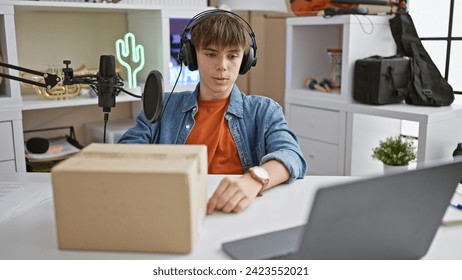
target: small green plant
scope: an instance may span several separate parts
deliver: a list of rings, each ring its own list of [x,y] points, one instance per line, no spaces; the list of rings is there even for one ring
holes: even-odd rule
[[[416,159],[416,149],[411,139],[401,136],[394,137],[389,137],[384,140],[379,141],[379,146],[373,149],[372,157],[381,161],[386,165],[399,166],[408,165],[412,161]]]

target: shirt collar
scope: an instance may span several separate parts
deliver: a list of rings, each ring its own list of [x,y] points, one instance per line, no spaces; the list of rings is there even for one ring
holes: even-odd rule
[[[243,95],[240,91],[236,84],[234,84],[232,89],[230,98],[230,102],[228,106],[227,113],[233,114],[237,117],[243,117]],[[192,94],[188,96],[185,100],[183,107],[183,112],[186,112],[193,109],[193,108],[197,108],[198,104],[197,101],[199,93],[199,84],[198,84]]]
[[[227,113],[229,113],[241,118],[243,117],[243,95],[240,91],[236,84],[234,84],[234,85],[231,92],[230,103],[229,102]]]

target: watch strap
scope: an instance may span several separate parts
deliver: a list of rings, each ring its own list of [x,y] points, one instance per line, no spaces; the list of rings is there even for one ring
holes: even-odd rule
[[[250,175],[251,173],[252,178],[261,183],[262,185],[261,189],[260,190],[257,195],[258,197],[263,196],[263,192],[266,188],[269,183],[269,179],[267,178],[262,178],[256,175],[254,171],[254,167],[251,167],[249,170]]]

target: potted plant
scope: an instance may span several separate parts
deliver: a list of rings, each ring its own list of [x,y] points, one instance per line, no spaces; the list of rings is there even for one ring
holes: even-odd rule
[[[402,136],[397,136],[393,137],[389,137],[384,140],[379,141],[379,145],[373,149],[372,157],[379,160],[383,162],[385,174],[389,170],[388,166],[399,166],[404,167],[401,169],[407,169],[410,162],[416,159],[416,149],[412,140],[412,139]]]

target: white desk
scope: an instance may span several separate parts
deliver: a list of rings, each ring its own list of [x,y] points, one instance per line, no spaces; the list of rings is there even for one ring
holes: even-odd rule
[[[114,259],[195,259],[199,260],[228,259],[227,255],[221,250],[221,244],[226,241],[234,240],[240,238],[303,224],[306,220],[312,197],[316,188],[323,184],[350,180],[352,177],[316,176],[310,176],[289,185],[282,185],[266,191],[263,197],[257,199],[243,213],[233,214],[215,213],[206,217],[199,237],[192,252],[186,255],[168,254],[140,253],[64,250],[58,249],[55,228],[54,210],[52,200],[15,218],[0,224],[0,259],[105,259],[109,260]],[[425,259],[462,259],[462,226],[453,226],[440,228]],[[49,174],[29,174],[20,176],[19,181],[50,182]],[[209,176],[209,195],[216,188],[221,176]],[[48,183],[37,186],[52,187]],[[2,181],[8,181],[8,177],[2,176]]]

